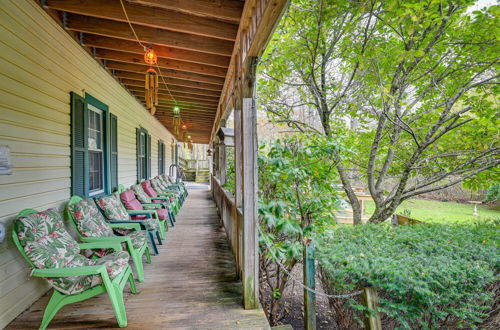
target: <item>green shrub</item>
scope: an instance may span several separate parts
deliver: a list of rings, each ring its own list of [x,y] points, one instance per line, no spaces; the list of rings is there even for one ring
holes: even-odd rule
[[[491,185],[487,191],[486,195],[484,199],[485,202],[497,202],[500,198],[500,183],[496,183],[492,185]]]
[[[472,327],[485,319],[493,304],[495,292],[491,292],[490,287],[498,287],[500,263],[500,221],[492,221],[472,226],[431,224],[393,227],[385,224],[377,225],[339,226],[317,237],[317,255],[322,269],[324,286],[332,293],[352,291],[366,285],[373,285],[377,288],[381,297],[380,306],[384,322],[390,323],[391,327],[412,329],[419,328],[427,329],[457,327]],[[350,308],[351,315],[360,317],[359,311],[363,309],[358,300],[351,299],[342,306]]]

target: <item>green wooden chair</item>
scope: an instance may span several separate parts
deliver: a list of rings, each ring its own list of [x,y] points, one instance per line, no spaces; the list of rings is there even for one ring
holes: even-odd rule
[[[167,174],[161,174],[159,176],[168,187],[176,189],[180,191],[184,196],[184,198],[188,196],[189,195],[188,191],[184,182],[175,183]]]
[[[108,223],[98,209],[93,199],[89,198],[84,200],[78,196],[72,196],[65,209],[66,216],[70,219],[83,242],[92,242],[111,241],[122,244],[123,243],[131,256],[136,270],[139,282],[144,282],[144,269],[142,261],[142,257],[145,253],[147,263],[151,263],[150,252],[145,231],[142,231],[139,223]],[[126,228],[135,230],[123,236],[116,236],[112,228]],[[98,252],[101,256],[106,254],[106,250]]]
[[[121,251],[121,244],[111,241],[106,241],[83,243],[77,243],[65,229],[63,219],[57,209],[50,209],[43,212],[38,212],[32,209],[25,209],[19,213],[14,223],[12,234],[12,240],[26,261],[33,267],[32,276],[45,278],[53,288],[53,293],[45,310],[41,324],[39,329],[45,329],[59,310],[66,305],[85,300],[105,292],[108,294],[119,326],[123,327],[127,326],[127,320],[123,296],[123,290],[128,280],[132,294],[137,292],[131,268],[128,263],[129,259],[127,252]],[[80,250],[104,249],[102,248],[115,250],[101,259],[90,259],[80,254]]]
[[[175,210],[174,214],[177,214],[180,210],[181,206],[183,202],[183,196],[181,192],[176,190],[174,190],[163,184],[159,177],[157,177],[150,180],[149,181],[151,186],[156,192],[159,196],[166,196],[172,198],[172,200],[175,206]]]
[[[141,229],[147,231],[149,241],[155,255],[159,255],[159,252],[154,238],[156,237],[159,245],[162,245],[162,239],[159,231],[162,224],[150,214],[146,214],[144,220],[137,220],[133,219],[127,209],[123,206],[118,193],[115,193],[110,195],[94,198],[96,204],[101,211],[108,222],[113,224],[118,223],[138,223],[141,225]],[[130,230],[121,228],[114,228],[115,231],[122,235],[127,235]]]

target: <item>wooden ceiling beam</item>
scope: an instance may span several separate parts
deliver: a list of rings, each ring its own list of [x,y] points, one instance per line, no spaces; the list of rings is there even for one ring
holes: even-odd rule
[[[158,98],[160,100],[164,100],[181,101],[194,104],[203,105],[208,105],[217,106],[218,103],[213,101],[207,101],[194,98],[184,97],[175,97],[173,98],[169,95],[159,95]],[[131,91],[133,95],[144,97],[146,92],[142,91]]]
[[[208,98],[205,96],[201,96],[198,98],[193,97],[193,95],[184,93],[169,92],[165,90],[160,90],[158,94],[160,98],[163,97],[169,96],[173,96],[175,99],[188,98],[193,100],[193,102],[199,102],[197,101],[205,102],[203,101],[214,103],[218,101],[218,99]],[[134,92],[138,92],[143,93],[145,89],[138,86],[133,86],[125,85],[125,86],[129,91]]]
[[[216,96],[200,95],[189,92],[184,91],[179,91],[169,87],[169,89],[163,88],[162,89],[160,85],[159,92],[160,95],[169,95],[170,93],[175,96],[186,97],[190,97],[214,101],[218,101],[220,97]],[[145,91],[144,82],[133,80],[121,79],[121,83],[125,85],[129,90],[141,91]]]
[[[215,66],[225,68],[229,66],[230,57],[204,53],[181,49],[153,44],[152,47],[155,51],[158,57],[178,60],[195,63]],[[144,55],[144,48],[136,41],[132,41],[90,34],[83,34],[80,41],[83,45],[90,47],[128,52],[136,54]]]
[[[146,44],[156,44],[189,50],[227,56],[231,55],[234,44],[232,41],[210,38],[179,32],[170,31],[152,28],[138,25],[133,25],[140,41]],[[129,40],[136,40],[134,35],[127,23],[74,14],[66,14],[66,28],[70,30]]]
[[[157,58],[158,66],[162,69],[167,69],[200,74],[224,78],[228,69],[212,66],[182,61],[162,58]],[[95,48],[94,55],[97,58],[141,65],[145,66],[144,71],[150,66],[144,62],[144,55],[130,53],[112,50]],[[155,67],[152,67],[157,71],[159,70]]]
[[[160,8],[176,10],[182,12],[194,15],[210,17],[239,24],[243,8],[244,2],[239,0],[220,0],[216,1],[210,0],[181,0],[183,1],[175,0],[127,0],[128,2],[133,3]]]
[[[220,93],[216,91],[210,91],[201,89],[185,87],[171,84],[167,84],[168,88],[171,92],[183,93],[191,95],[201,96],[205,96],[214,97],[218,99],[220,95]],[[144,79],[128,79],[125,77],[121,78],[121,74],[115,73],[115,77],[119,78],[123,84],[131,86],[135,86],[144,88],[145,83]],[[163,83],[160,86],[160,91],[167,91]]]
[[[216,112],[216,108],[211,106],[201,105],[185,104],[187,103],[182,102],[178,102],[176,103],[170,100],[159,100],[159,107],[172,110],[173,106],[178,104],[181,108],[181,116],[183,111],[186,112],[192,111],[209,112],[209,113]],[[139,101],[141,103],[145,106],[145,101],[144,97],[134,95]]]
[[[234,41],[237,33],[238,25],[232,23],[224,22],[204,17],[190,15],[173,11],[169,9],[159,8],[155,8],[123,2],[129,19],[132,24],[153,28],[192,34],[207,37],[220,39]],[[46,4],[49,8],[71,13],[122,22],[127,22],[123,9],[119,1],[85,0],[46,0]]]
[[[213,84],[212,86],[218,90],[221,86],[223,84],[224,78],[202,75],[167,69],[161,70],[161,75],[164,77],[186,80],[208,84]],[[137,64],[125,63],[124,62],[106,61],[106,67],[110,69],[133,72],[145,74],[147,69],[145,66]],[[160,84],[164,83],[160,77]],[[164,82],[168,83],[167,78]]]
[[[191,103],[188,104],[184,102],[179,102],[175,103],[174,101],[170,100],[159,100],[159,106],[164,107],[166,107],[170,109],[176,104],[180,106],[181,108],[181,112],[184,111],[189,111],[193,110],[196,111],[200,111],[211,112],[216,111],[216,107],[205,105],[194,105]]]
[[[168,86],[173,86],[181,88],[192,88],[200,91],[219,94],[223,86],[208,84],[186,80],[179,79],[162,76]],[[119,78],[129,79],[141,81],[144,81],[145,77],[145,71],[137,72],[125,71],[117,70],[113,70],[114,75]],[[161,84],[164,85],[162,80],[160,77]]]

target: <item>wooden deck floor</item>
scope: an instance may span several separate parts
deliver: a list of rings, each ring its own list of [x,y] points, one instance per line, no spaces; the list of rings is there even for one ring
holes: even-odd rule
[[[167,235],[166,245],[160,246],[160,255],[152,257],[152,264],[145,264],[146,281],[138,284],[139,294],[131,295],[127,286],[125,301],[128,320],[128,329],[233,329],[237,328],[270,329],[263,310],[243,310],[241,303],[241,284],[235,280],[235,271],[234,262],[224,232],[220,227],[217,213],[208,189],[190,189],[190,194],[180,213],[175,227],[170,229]],[[109,300],[105,294],[89,300],[64,307],[49,325],[49,329],[71,329],[116,328],[117,324]],[[9,325],[7,329],[38,329],[48,299],[46,295]]]

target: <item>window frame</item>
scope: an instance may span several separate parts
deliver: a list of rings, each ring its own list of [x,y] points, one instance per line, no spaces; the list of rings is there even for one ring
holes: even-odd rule
[[[136,128],[136,162],[137,182],[139,183],[144,180],[147,180],[151,175],[151,136],[143,126]],[[143,154],[140,153],[142,149]],[[144,144],[142,145],[142,141]],[[144,137],[144,139],[141,138]],[[142,162],[139,161],[142,160]]]

